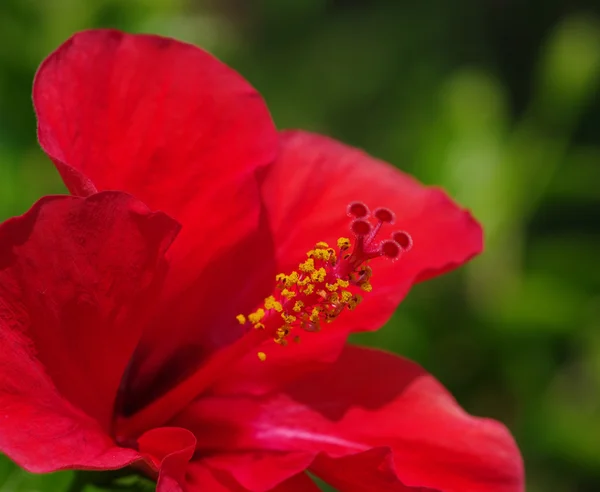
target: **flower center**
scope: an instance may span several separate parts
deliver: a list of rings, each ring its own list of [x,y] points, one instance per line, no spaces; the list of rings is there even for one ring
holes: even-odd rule
[[[389,239],[380,240],[376,238],[384,224],[394,224],[395,214],[387,208],[377,208],[371,213],[366,205],[360,202],[351,202],[346,209],[352,219],[349,228],[354,240],[344,237],[338,238],[336,249],[323,242],[319,242],[307,254],[307,259],[298,265],[298,269],[288,274],[281,273],[277,275],[275,292],[264,300],[264,304],[247,317],[241,314],[236,317],[241,324],[250,323],[254,329],[267,331],[277,345],[286,346],[291,334],[296,343],[300,340],[299,331],[318,332],[324,323],[330,323],[346,310],[354,310],[362,300],[361,292],[368,293],[372,291],[370,280],[373,272],[369,265],[370,260],[381,257],[396,260],[412,247],[412,237],[405,231],[394,231]],[[258,352],[258,358],[263,362],[266,358],[265,352]]]

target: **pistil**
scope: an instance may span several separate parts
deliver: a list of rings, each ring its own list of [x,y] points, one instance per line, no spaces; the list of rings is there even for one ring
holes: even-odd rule
[[[373,259],[381,257],[394,261],[412,247],[412,238],[405,231],[394,231],[389,239],[380,240],[376,239],[384,224],[394,224],[395,214],[387,208],[376,208],[372,214],[363,202],[351,202],[347,208],[347,213],[352,219],[349,228],[354,240],[340,236],[335,247],[330,247],[329,243],[320,242],[307,252],[307,259],[299,264],[297,269],[288,274],[281,273],[276,276],[276,285],[274,293],[265,299],[263,305],[247,316],[239,314],[236,319],[242,324],[249,323],[253,329],[266,331],[276,344],[286,347],[293,332],[293,341],[300,342],[300,332],[319,332],[324,324],[331,323],[346,310],[353,310],[362,302],[362,294],[373,291],[370,281],[373,272],[369,264]],[[257,354],[261,361],[267,360],[267,354],[262,351]]]

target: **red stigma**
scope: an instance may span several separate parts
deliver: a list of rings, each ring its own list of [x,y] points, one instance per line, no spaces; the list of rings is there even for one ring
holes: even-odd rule
[[[386,240],[381,243],[380,247],[380,251],[381,255],[386,257],[390,259],[397,259],[403,251],[400,245],[396,241],[392,240]]]
[[[413,243],[412,237],[408,233],[404,231],[397,231],[392,234],[392,238],[395,242],[399,244],[403,251],[405,252],[409,251],[412,247]]]
[[[351,202],[347,207],[347,214],[352,217],[359,218],[365,218],[369,216],[370,212],[367,206],[364,203],[356,201],[358,202]]]
[[[384,223],[388,223],[393,224],[395,220],[395,214],[390,209],[381,207],[376,209],[373,214],[375,218]]]
[[[356,236],[366,236],[370,234],[372,230],[372,226],[367,220],[363,219],[355,219],[351,224],[350,229],[352,233]]]

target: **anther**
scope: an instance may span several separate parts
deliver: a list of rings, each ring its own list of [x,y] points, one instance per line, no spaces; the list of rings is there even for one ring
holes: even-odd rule
[[[364,203],[356,201],[358,202],[351,202],[347,207],[347,214],[352,217],[359,218],[365,218],[369,216],[370,212],[367,206]]]
[[[337,245],[340,250],[340,251],[344,251],[350,248],[351,244],[349,239],[344,237],[338,238]]]
[[[409,251],[412,247],[413,243],[412,237],[407,232],[403,231],[396,231],[391,236],[394,241],[399,244],[403,251],[405,252]]]

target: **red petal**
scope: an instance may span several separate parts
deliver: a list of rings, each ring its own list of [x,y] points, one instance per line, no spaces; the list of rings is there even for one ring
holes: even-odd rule
[[[139,459],[139,454],[132,450],[117,447],[102,428],[108,426],[121,376],[140,334],[141,326],[132,323],[139,310],[140,297],[151,287],[158,266],[178,226],[164,214],[151,212],[131,196],[108,191],[86,199],[70,197],[47,197],[41,200],[24,216],[12,219],[0,225],[0,405],[2,412],[0,423],[0,450],[30,471],[45,472],[66,468],[113,469],[126,466]],[[67,402],[61,394],[100,421],[102,425]]]
[[[279,139],[261,97],[241,76],[199,48],[170,39],[147,35],[131,35],[112,30],[94,30],[77,34],[63,45],[42,64],[35,80],[33,97],[39,123],[38,132],[41,145],[55,163],[72,193],[86,195],[102,189],[124,190],[142,200],[152,208],[166,211],[183,225],[182,232],[169,252],[171,271],[153,323],[145,332],[131,377],[138,392],[153,386],[158,394],[165,383],[154,379],[158,369],[169,361],[185,360],[181,365],[187,369],[193,352],[195,362],[240,334],[233,319],[230,330],[220,330],[225,295],[233,316],[253,308],[254,298],[243,297],[238,285],[232,286],[232,277],[256,278],[253,267],[248,264],[247,257],[271,258],[268,231],[256,232],[259,222],[260,202],[255,175],[258,170],[275,159]],[[264,287],[244,280],[243,285],[252,292]],[[169,373],[181,377],[182,367],[169,367]],[[167,339],[163,336],[165,324],[169,326],[171,336]],[[264,266],[270,277],[275,273]],[[188,347],[187,353],[181,353],[182,347]]]
[[[373,209],[382,206],[394,210],[397,222],[388,230],[406,230],[412,237],[415,244],[397,263],[381,259],[373,262],[373,290],[354,313],[340,317],[331,327],[338,327],[343,324],[353,331],[378,329],[389,317],[414,283],[447,271],[462,264],[482,249],[482,230],[467,211],[461,209],[439,189],[426,187],[399,170],[362,152],[325,137],[303,132],[294,131],[281,134],[282,150],[277,163],[271,168],[263,193],[274,233],[280,271],[289,272],[295,268],[317,241],[327,241],[334,244],[339,236],[349,236],[349,219],[346,215],[346,207],[350,202],[361,201]]]
[[[74,35],[43,62],[35,79],[33,96],[39,124],[38,129],[40,143],[56,164],[71,192],[78,195],[89,195],[97,190],[118,189],[131,193],[154,209],[162,209],[187,225],[188,221],[195,221],[196,230],[205,237],[231,225],[212,219],[211,215],[219,205],[223,207],[233,221],[236,211],[243,211],[248,193],[237,194],[255,171],[275,158],[277,138],[267,109],[257,92],[238,74],[199,48],[170,39],[151,35],[131,35],[112,30],[91,30]]]
[[[227,454],[221,453],[208,457],[203,461],[213,470],[222,472],[234,479],[244,490],[257,491],[270,490],[307,469],[312,462],[314,457],[309,453],[240,452]]]
[[[318,492],[322,490],[314,483],[307,474],[303,473],[299,473],[274,488],[271,492]]]
[[[95,421],[68,403],[57,391],[42,365],[35,358],[31,341],[26,339],[13,324],[8,322],[3,315],[0,321],[0,406],[1,410],[0,427],[0,451],[30,472],[43,473],[69,468],[84,469],[116,469],[127,466],[140,458],[139,454],[134,450],[117,447],[112,440]],[[1,313],[5,314],[5,306],[0,303]]]
[[[314,374],[336,361],[348,336],[343,330],[332,330],[333,325],[329,325],[322,331],[318,333],[302,333],[300,343],[292,343],[284,347],[277,345],[270,340],[259,350],[264,350],[267,358],[264,363],[260,362],[257,356],[258,348],[248,351],[240,357],[238,362],[233,361],[211,385],[211,393],[215,394],[230,395],[244,394],[259,395],[266,394],[274,390],[279,390],[295,380],[308,374]]]
[[[312,472],[337,489],[347,492],[367,492],[374,490],[385,492],[438,492],[432,489],[421,487],[408,487],[400,482],[395,472],[393,456],[389,448],[374,448],[369,450],[351,455],[335,458],[331,458],[324,454],[319,455],[311,468]]]
[[[31,341],[30,353],[35,353],[61,394],[74,404],[99,421],[105,429],[109,428],[117,392],[122,376],[141,334],[144,314],[152,300],[155,284],[161,280],[165,252],[177,232],[178,225],[164,214],[151,212],[142,204],[128,195],[116,192],[104,192],[85,199],[73,197],[45,197],[23,216],[9,220],[0,226],[0,321],[7,336],[11,338],[13,331],[25,334]],[[1,360],[15,360],[10,347],[3,344],[5,354]],[[36,393],[36,387],[22,387],[23,394]],[[18,380],[7,379],[4,383],[19,386]],[[13,377],[18,378],[18,373],[11,372]]]
[[[193,461],[189,467],[186,478],[186,492],[202,492],[206,491],[217,492],[247,492],[232,479],[219,472],[213,470],[201,461]]]
[[[279,350],[279,357],[272,358],[269,354],[269,363],[262,369],[255,352],[264,340],[264,331],[252,330],[230,345],[218,351],[192,375],[143,407],[137,412],[119,420],[117,433],[126,436],[135,436],[147,429],[159,425],[172,418],[189,405],[200,395],[209,391],[213,394],[235,394],[242,392],[253,394],[264,394],[275,388],[279,388],[307,373],[317,371],[325,365],[334,361],[342,348],[345,337],[334,331],[325,332],[318,338],[317,343],[290,346],[290,353],[271,342],[272,349]],[[241,373],[240,369],[246,367],[248,374]],[[235,362],[241,359],[245,362],[239,364]],[[139,394],[133,391],[132,396]]]
[[[187,492],[202,492],[206,491],[217,492],[242,492],[255,491],[286,492],[317,492],[320,490],[312,480],[304,473],[299,473],[291,477],[272,488],[270,487],[266,488],[259,482],[249,488],[243,486],[233,477],[231,473],[221,468],[213,467],[208,461],[203,459],[191,463],[187,473]],[[243,458],[244,454],[242,454],[241,462],[252,463]],[[261,483],[269,483],[273,481],[268,478]],[[273,460],[272,466],[277,466],[278,460]],[[233,465],[235,460],[229,461]],[[230,454],[225,460],[229,459]],[[281,471],[277,474],[282,475]],[[262,465],[264,470],[264,462]]]
[[[223,251],[221,255],[212,258],[212,263],[204,269],[196,270],[197,281],[190,285],[182,281],[178,284],[180,269],[171,261],[167,289],[172,288],[156,307],[153,320],[146,329],[134,356],[134,362],[128,376],[128,391],[132,397],[126,403],[126,413],[130,415],[161,398],[161,404],[175,414],[203,391],[203,387],[191,388],[197,384],[188,379],[185,385],[192,393],[186,400],[166,394],[184,379],[196,376],[207,379],[202,373],[207,361],[216,353],[222,359],[226,350],[247,331],[247,326],[243,326],[234,318],[237,314],[251,312],[271,289],[276,272],[266,222],[262,221],[259,229],[242,241]],[[195,262],[189,261],[187,266],[179,262],[178,266],[195,270]],[[164,420],[153,420],[153,425],[161,425]],[[214,382],[214,375],[210,375],[209,385]],[[164,336],[166,326],[169,331],[169,337]],[[240,355],[235,355],[234,361],[239,360]],[[224,372],[219,369],[218,376]]]
[[[139,451],[154,469],[159,471],[156,492],[182,492],[185,488],[185,477],[189,463],[193,456],[196,444],[196,439],[190,431],[182,428],[170,428],[164,427],[150,430],[141,436],[138,440]]]
[[[228,450],[255,449],[320,453],[331,459],[350,456],[377,448],[391,448],[395,473],[400,483],[410,487],[424,487],[449,492],[519,492],[523,490],[523,468],[519,452],[507,429],[493,420],[472,417],[464,412],[450,395],[435,379],[414,363],[379,351],[347,347],[338,362],[325,371],[291,386],[285,393],[264,398],[236,397],[208,397],[200,399],[177,419],[177,424],[197,431],[199,449]],[[380,469],[368,465],[361,480],[381,481]],[[327,470],[321,466],[317,469],[324,477]],[[375,459],[371,453],[363,458]],[[332,468],[332,474],[339,473]]]

